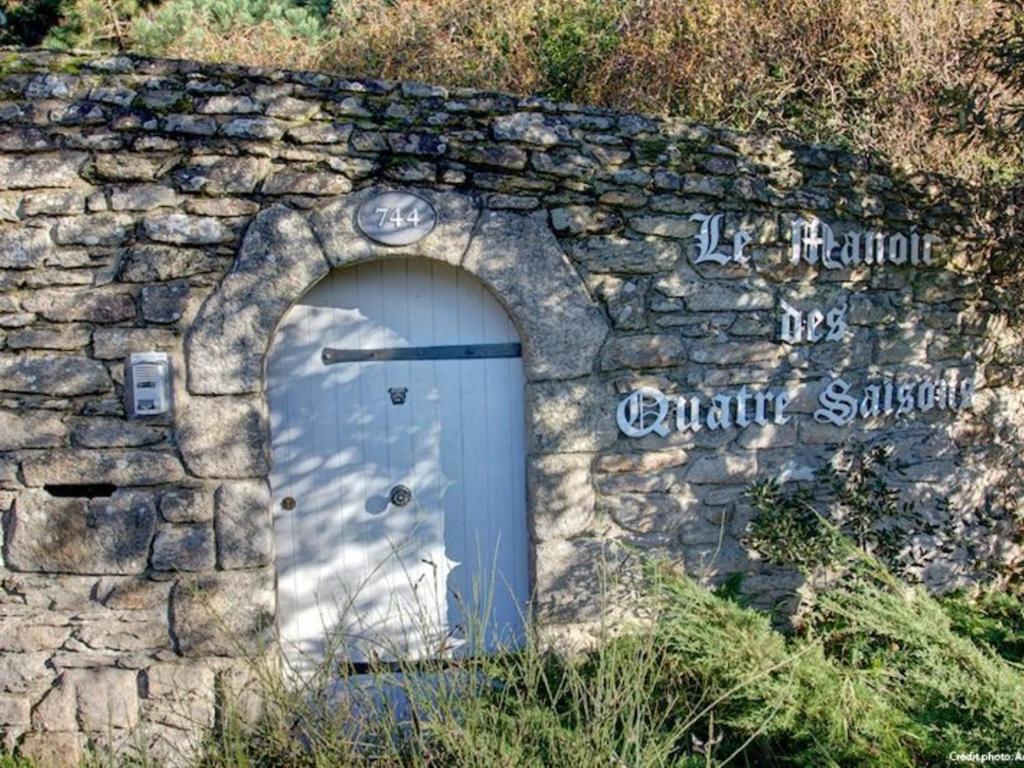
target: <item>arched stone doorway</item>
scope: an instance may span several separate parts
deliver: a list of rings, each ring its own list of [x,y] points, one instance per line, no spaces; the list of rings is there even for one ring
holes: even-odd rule
[[[250,225],[232,268],[201,308],[186,344],[187,389],[179,421],[179,444],[190,471],[197,476],[267,478],[270,472],[270,445],[266,389],[266,357],[276,329],[289,309],[332,270],[373,260],[421,258],[460,268],[484,285],[503,307],[522,342],[523,369],[527,386],[527,418],[531,404],[530,388],[542,387],[548,393],[560,381],[590,377],[596,369],[609,325],[541,216],[482,210],[475,199],[458,193],[411,190],[431,202],[438,214],[438,224],[430,235],[412,246],[388,247],[369,242],[355,228],[355,214],[362,201],[381,190],[367,188],[314,211],[300,211],[278,205],[260,213]],[[529,472],[527,512],[532,562],[538,529],[555,525],[549,503],[534,504],[536,497],[569,499],[579,495],[580,474],[590,470],[577,467],[570,473]],[[527,464],[542,465],[542,457],[527,455]],[[536,474],[543,474],[544,490],[536,488]],[[268,507],[252,513],[269,516]]]

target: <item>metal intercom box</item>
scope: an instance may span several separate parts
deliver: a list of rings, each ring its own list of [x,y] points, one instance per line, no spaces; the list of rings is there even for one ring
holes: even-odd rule
[[[129,418],[141,418],[168,414],[171,407],[171,367],[167,353],[157,352],[131,353],[126,370],[125,385],[126,408]]]

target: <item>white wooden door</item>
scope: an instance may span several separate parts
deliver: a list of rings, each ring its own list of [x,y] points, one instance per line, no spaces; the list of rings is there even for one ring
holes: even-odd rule
[[[436,359],[444,346],[471,345],[474,354],[515,354],[517,333],[497,300],[470,275],[448,266],[423,260],[391,260],[335,271],[308,293],[282,320],[269,355],[267,375],[272,437],[272,495],[275,513],[280,638],[288,660],[297,671],[307,670],[326,655],[354,662],[486,650],[520,641],[529,586],[525,492],[524,379],[521,356]],[[341,350],[342,357],[423,357],[324,363],[324,349]],[[403,506],[389,496],[398,485],[411,490],[411,500]]]

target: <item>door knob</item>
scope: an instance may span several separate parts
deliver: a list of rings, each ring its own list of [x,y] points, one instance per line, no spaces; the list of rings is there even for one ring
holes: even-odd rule
[[[398,507],[406,506],[412,500],[412,491],[406,486],[402,484],[398,484],[392,488],[389,494],[389,499],[392,504]]]

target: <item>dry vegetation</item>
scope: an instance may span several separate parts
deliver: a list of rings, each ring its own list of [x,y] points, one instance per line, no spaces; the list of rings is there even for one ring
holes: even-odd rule
[[[1021,176],[1021,143],[1010,139],[964,143],[964,129],[977,128],[980,99],[995,94],[1014,100],[1014,78],[992,64],[992,32],[1021,26],[1024,12],[1021,0],[550,0],[11,0],[3,40],[89,48],[118,47],[154,54],[272,66],[322,69],[358,76],[408,79],[521,93],[658,114],[674,114],[700,121],[759,131],[791,131],[809,140],[837,143],[856,150],[876,151],[909,166],[949,172],[971,179],[1005,181]],[[991,120],[999,105],[986,102],[984,120]]]
[[[228,29],[225,35],[188,34],[157,48],[175,55],[327,69],[355,75],[418,80],[523,93],[540,93],[559,99],[661,114],[680,114],[696,120],[756,130],[789,130],[809,140],[834,142],[860,150],[877,151],[912,166],[943,170],[974,179],[1013,175],[1017,147],[963,147],[962,137],[951,134],[972,90],[988,76],[971,50],[994,20],[994,0],[612,0],[378,0],[336,5],[315,38],[280,36],[273,23]]]

